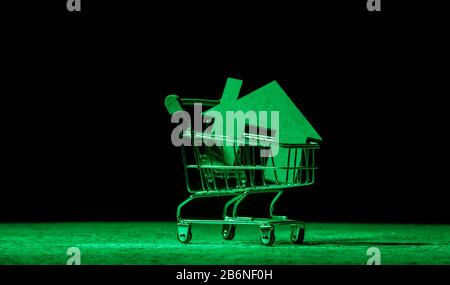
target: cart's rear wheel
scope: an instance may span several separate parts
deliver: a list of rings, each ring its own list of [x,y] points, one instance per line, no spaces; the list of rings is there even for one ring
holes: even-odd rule
[[[226,240],[233,240],[235,236],[236,226],[237,225],[231,224],[224,224],[222,228],[222,237]]]
[[[275,241],[275,233],[274,226],[272,225],[267,225],[269,226],[264,225],[262,226],[260,226],[260,241],[262,245],[271,246]]]
[[[190,242],[192,238],[192,234],[191,229],[192,228],[190,224],[183,224],[179,223],[178,226],[178,230],[177,237],[180,242],[186,244]]]
[[[290,237],[291,241],[295,244],[302,244],[304,240],[305,231],[305,227],[304,224],[292,224],[291,227],[291,232]]]

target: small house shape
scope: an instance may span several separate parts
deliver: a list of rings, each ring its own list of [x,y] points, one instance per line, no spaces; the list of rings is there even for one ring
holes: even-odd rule
[[[271,128],[270,123],[270,114],[273,110],[279,112],[278,130],[274,130],[277,134],[278,139],[280,143],[295,144],[303,144],[312,140],[318,142],[322,141],[321,137],[277,82],[273,81],[247,95],[239,97],[239,93],[242,85],[242,80],[228,78],[226,84],[220,103],[212,108],[203,113],[206,116],[213,116],[214,112],[219,112],[226,119],[226,111],[241,111],[245,113],[252,110],[258,114],[261,111],[266,111],[268,115],[268,123],[266,127]],[[287,150],[280,148],[278,152],[274,157],[274,162],[276,166],[280,166],[287,161]],[[234,153],[232,149],[224,147],[226,159],[223,163],[231,166],[234,162]],[[280,172],[277,174],[272,171],[268,171],[264,174],[267,180],[275,181],[275,175],[279,179],[284,179],[285,172]],[[241,127],[241,129],[236,129],[237,133],[241,134],[246,130]],[[224,129],[226,129],[226,120],[224,120]],[[268,164],[273,162],[268,159]],[[252,126],[257,128],[259,126]]]

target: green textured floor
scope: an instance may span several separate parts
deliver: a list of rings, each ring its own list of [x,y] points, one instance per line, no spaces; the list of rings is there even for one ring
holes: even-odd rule
[[[265,247],[257,244],[258,228],[254,226],[238,226],[234,241],[221,240],[220,226],[212,225],[193,225],[193,241],[187,245],[179,243],[176,238],[176,222],[111,222],[97,223],[47,223],[25,224],[0,224],[0,264],[65,264],[68,258],[65,251],[70,247],[78,247],[81,252],[81,264],[228,264],[357,264],[365,264],[368,258],[366,252],[369,247],[378,247],[381,252],[381,264],[450,264],[450,225],[407,225],[385,224],[307,224],[305,244],[300,246],[291,244],[289,240],[289,227],[276,227],[277,242],[271,247]]]

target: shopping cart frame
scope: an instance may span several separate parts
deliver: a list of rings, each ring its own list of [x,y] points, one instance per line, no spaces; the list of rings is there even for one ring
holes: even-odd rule
[[[290,239],[295,244],[303,243],[305,232],[305,226],[304,222],[275,214],[275,206],[284,192],[302,186],[308,186],[315,183],[317,166],[315,160],[315,153],[319,148],[318,142],[310,141],[305,144],[293,144],[279,143],[279,148],[288,151],[288,161],[287,166],[276,166],[272,157],[273,166],[268,166],[262,163],[258,165],[215,165],[201,164],[198,159],[198,147],[193,144],[189,146],[181,145],[182,151],[183,163],[187,189],[190,194],[177,208],[178,231],[177,238],[181,243],[189,243],[192,238],[192,224],[222,224],[222,236],[226,241],[234,238],[237,225],[256,225],[260,227],[260,244],[271,246],[275,240],[275,225],[291,225]],[[227,181],[224,189],[216,186],[214,171],[224,171],[224,173],[235,171],[263,172],[268,170],[273,170],[276,177],[276,171],[286,171],[286,183],[280,183],[277,177],[275,183],[266,185],[265,178],[262,179],[264,185],[254,185],[254,181],[248,186],[242,186],[239,177],[235,177],[236,185],[230,188]],[[181,213],[184,206],[196,199],[228,196],[232,197],[224,204],[222,219],[200,219],[184,218]],[[251,194],[272,193],[276,194],[270,202],[269,211],[270,218],[243,217],[238,215],[239,205]],[[220,103],[220,100],[197,99],[178,99],[180,104],[183,108],[197,104],[208,107],[212,107]],[[199,190],[192,188],[190,179],[189,171],[199,171],[202,186]],[[307,179],[297,182],[288,183],[288,176],[291,171],[299,173],[303,171],[308,174]],[[297,165],[297,157],[300,150],[300,155],[310,155],[306,161],[311,161],[310,165]],[[192,141],[196,138],[204,139],[206,134],[189,131],[182,135],[189,136]],[[204,182],[204,170],[212,173],[214,184],[207,186]],[[189,163],[187,157],[188,148],[193,149],[196,163]],[[291,151],[295,155],[294,166],[290,166]],[[236,147],[248,146],[245,142],[241,144],[235,144],[234,150],[236,155]],[[230,177],[225,177],[226,182]]]

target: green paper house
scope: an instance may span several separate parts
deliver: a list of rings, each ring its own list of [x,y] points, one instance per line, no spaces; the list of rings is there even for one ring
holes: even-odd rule
[[[278,125],[278,129],[272,129],[272,134],[277,136],[280,143],[299,144],[307,143],[310,139],[321,143],[321,137],[289,97],[278,83],[274,81],[246,95],[239,97],[242,80],[228,78],[222,97],[220,104],[210,109],[203,114],[206,116],[214,116],[212,111],[219,112],[224,119],[227,111],[241,111],[245,113],[249,111],[253,111],[259,114],[259,111],[266,111],[269,118],[271,111],[278,111],[279,116]],[[275,166],[282,166],[287,163],[287,149],[280,148],[274,158]],[[234,152],[232,147],[224,147],[225,158],[224,165],[234,165]],[[244,127],[235,125],[234,128],[237,134],[241,134],[245,131]],[[266,179],[275,180],[273,171],[268,171],[265,173]],[[278,179],[284,179],[285,172],[278,172]],[[271,129],[270,119],[268,119],[265,127]],[[228,128],[226,119],[224,120],[224,129]],[[252,126],[257,128],[260,126]],[[268,163],[272,163],[270,159]]]

